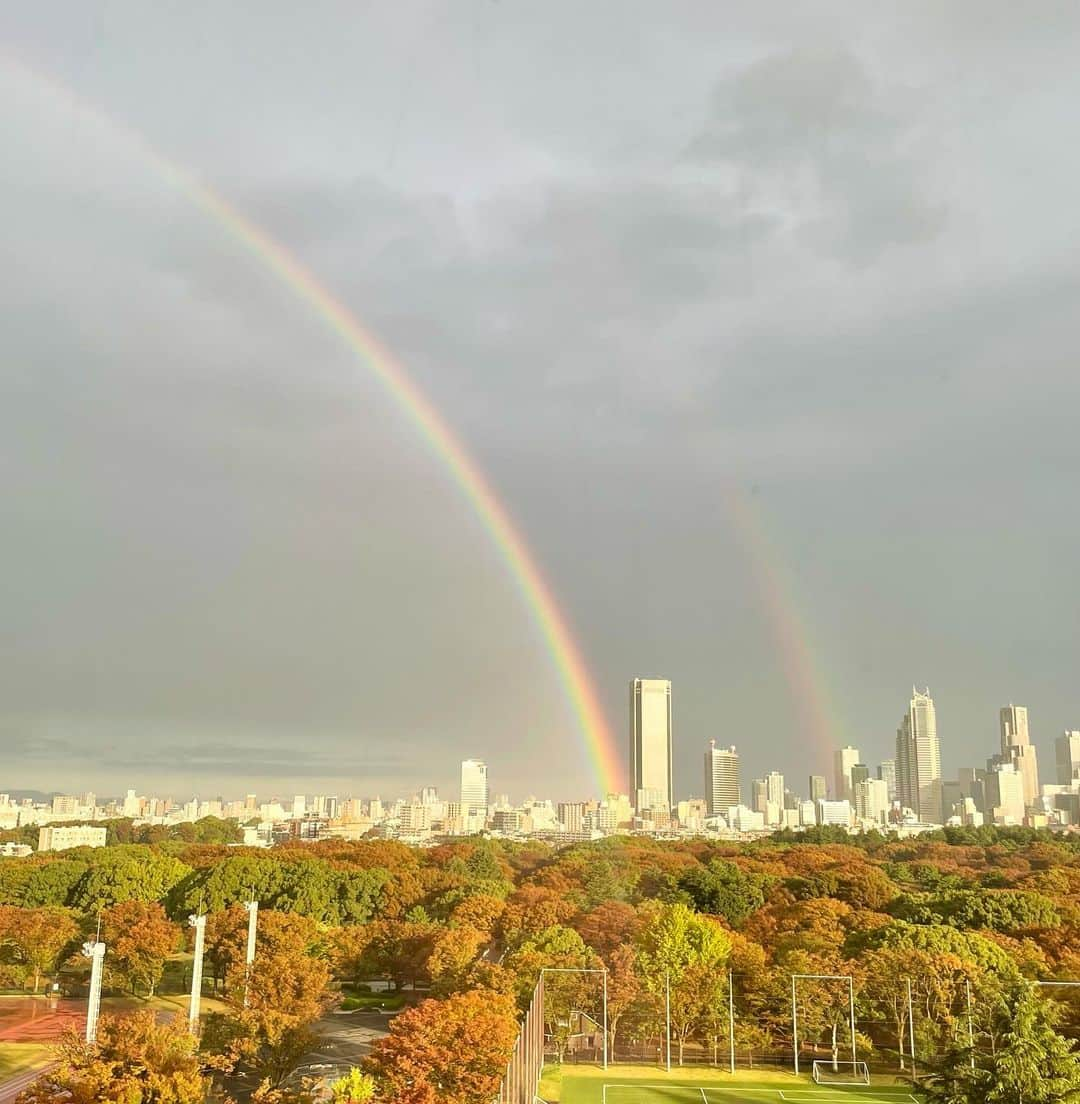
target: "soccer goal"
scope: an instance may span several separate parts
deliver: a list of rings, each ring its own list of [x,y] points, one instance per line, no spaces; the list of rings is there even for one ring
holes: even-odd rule
[[[869,1085],[871,1082],[869,1068],[865,1061],[837,1060],[825,1059],[813,1061],[812,1078],[815,1083],[831,1085]]]

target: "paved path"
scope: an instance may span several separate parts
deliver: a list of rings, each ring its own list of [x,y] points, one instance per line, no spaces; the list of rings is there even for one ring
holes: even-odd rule
[[[32,1069],[22,1071],[0,1084],[0,1104],[12,1104],[19,1094],[30,1086],[50,1065],[46,1064]]]

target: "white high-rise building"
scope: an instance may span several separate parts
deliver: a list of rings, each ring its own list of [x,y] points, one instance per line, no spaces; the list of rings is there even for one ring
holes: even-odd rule
[[[886,823],[890,806],[887,783],[881,779],[869,779],[855,783],[855,806],[856,814],[860,819],[882,824]]]
[[[1080,781],[1080,731],[1072,730],[1067,730],[1055,740],[1055,752],[1057,781],[1060,786],[1071,786]]]
[[[1028,713],[1026,707],[1011,705],[1001,708],[999,715],[1001,750],[1001,762],[1013,764],[1023,780],[1024,799],[1027,806],[1035,803],[1040,796],[1036,747],[1031,744],[1028,725]]]
[[[911,809],[922,823],[940,823],[942,818],[940,743],[937,735],[935,706],[928,689],[920,692],[913,687],[909,708],[897,733],[896,750],[897,795],[903,807]]]
[[[766,797],[768,802],[779,809],[783,809],[785,804],[785,794],[784,777],[782,773],[773,770],[766,777]]]
[[[475,759],[468,759],[461,762],[461,783],[460,788],[462,816],[472,816],[487,815],[489,793],[486,763]]]
[[[834,776],[836,800],[853,800],[853,790],[852,769],[861,762],[858,748],[847,746],[835,752],[835,772]]]
[[[630,684],[630,773],[631,791],[648,790],[662,794],[669,809],[674,805],[672,762],[672,713],[670,680],[636,678]]]
[[[1001,825],[1021,825],[1024,821],[1027,804],[1024,797],[1024,782],[1022,774],[1018,771],[1013,763],[999,763],[987,774],[986,784],[986,799],[987,811],[994,824]]]
[[[704,758],[706,807],[710,816],[723,815],[727,807],[741,805],[741,787],[739,777],[739,757],[735,747],[717,748],[715,741],[711,741]]]

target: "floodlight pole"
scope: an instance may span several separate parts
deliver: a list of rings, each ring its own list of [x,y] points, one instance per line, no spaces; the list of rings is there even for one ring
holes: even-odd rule
[[[671,1070],[671,1030],[670,1007],[670,970],[665,971],[665,1004],[666,1026],[666,1069],[669,1074]]]
[[[797,1011],[796,980],[796,976],[792,974],[792,1010],[793,1032],[794,1072],[797,1077],[799,1074],[798,1030]]]
[[[97,1025],[99,1015],[103,970],[103,962],[106,951],[106,945],[98,939],[83,944],[82,953],[91,960],[91,975],[89,989],[85,1041],[89,1044],[96,1043]]]
[[[730,1071],[733,1076],[735,1072],[735,1054],[734,1021],[733,986],[733,974],[729,968],[729,1053]]]
[[[192,984],[189,1008],[189,1027],[193,1034],[197,1032],[199,1023],[205,936],[206,916],[193,914],[189,916],[189,926],[195,930],[194,956],[192,967]]]
[[[248,914],[248,926],[245,961],[245,973],[244,1008],[248,1007],[250,981],[252,968],[254,962],[256,950],[257,928],[259,901],[253,899],[244,903],[244,907]]]
[[[606,1072],[608,1068],[608,1050],[609,1046],[608,1039],[608,972],[606,967],[603,972],[603,1068]]]

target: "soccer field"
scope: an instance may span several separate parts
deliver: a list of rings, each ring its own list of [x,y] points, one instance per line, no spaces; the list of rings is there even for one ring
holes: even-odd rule
[[[556,1100],[561,1104],[923,1104],[906,1086],[889,1082],[877,1085],[835,1086],[816,1085],[811,1080],[775,1073],[742,1077],[718,1076],[714,1071],[682,1071],[668,1075],[656,1070],[643,1069],[628,1078],[623,1071],[612,1070],[605,1074],[598,1070],[563,1072],[557,1083],[542,1084],[540,1100]]]
[[[919,1104],[917,1098],[904,1090],[869,1086],[851,1087],[799,1087],[796,1083],[785,1089],[753,1086],[679,1085],[636,1083],[617,1083],[601,1085],[599,1104],[835,1104]]]

